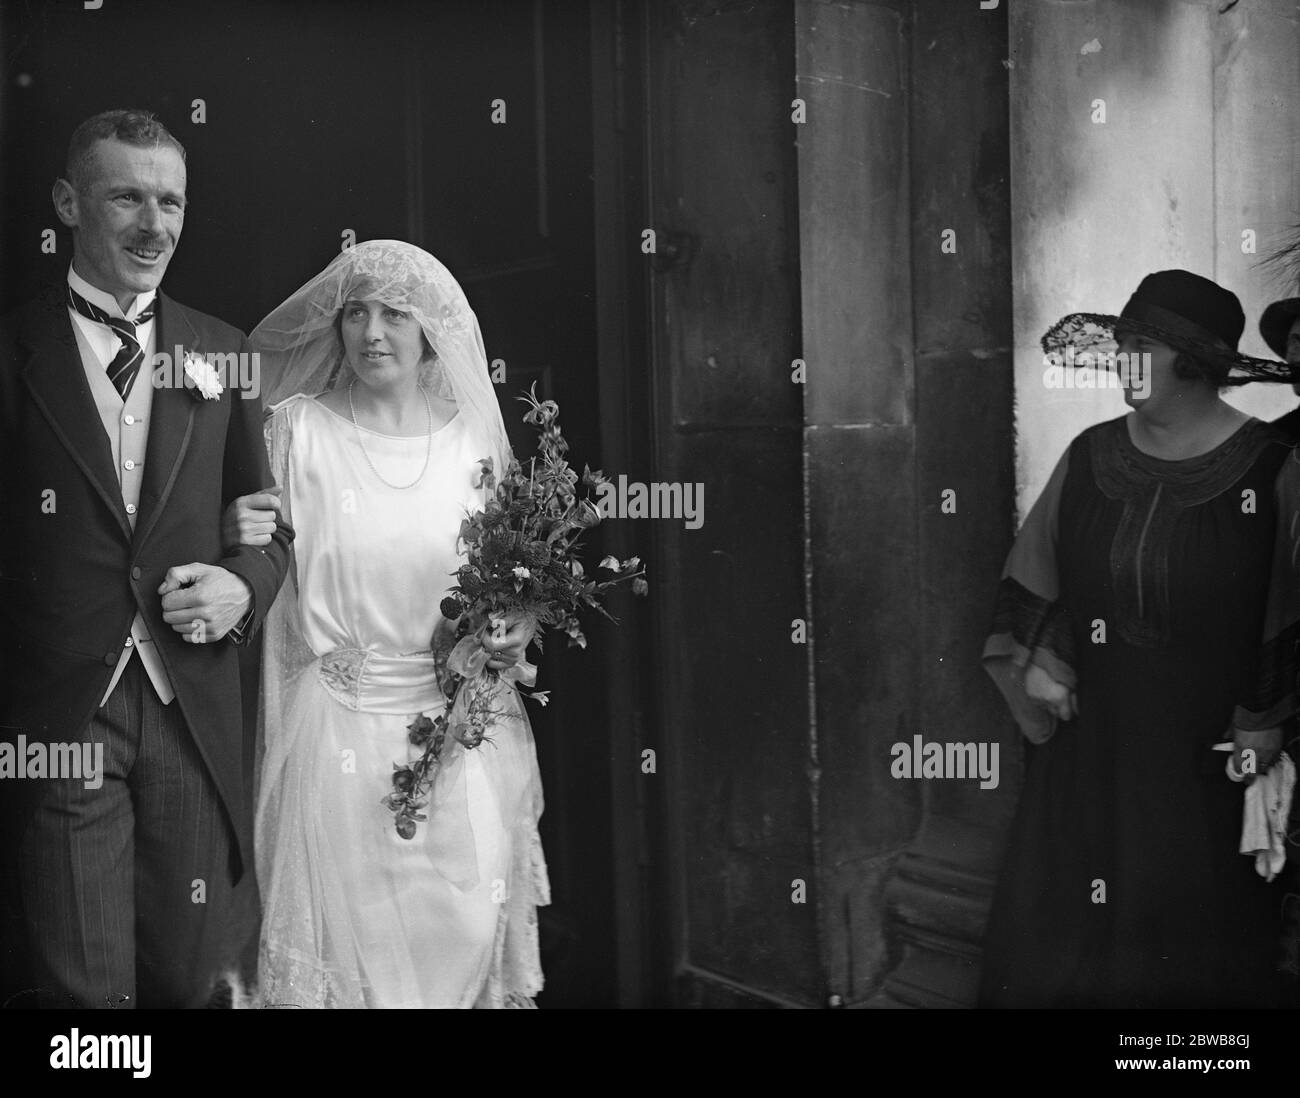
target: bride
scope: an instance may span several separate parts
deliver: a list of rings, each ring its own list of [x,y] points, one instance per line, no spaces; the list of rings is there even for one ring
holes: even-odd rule
[[[345,1007],[528,1007],[541,988],[535,907],[550,901],[537,827],[543,801],[531,731],[514,690],[488,744],[469,751],[447,736],[427,812],[413,839],[400,838],[385,800],[396,766],[418,758],[407,729],[417,715],[438,716],[444,705],[430,645],[450,630],[438,608],[457,568],[459,523],[484,503],[480,458],[502,471],[510,454],[476,319],[458,283],[435,257],[404,242],[377,240],[344,251],[260,323],[249,338],[261,356],[271,465],[281,494],[243,497],[232,510],[229,538],[257,545],[277,507],[298,531],[290,575],[266,622],[259,723],[255,847],[263,910],[258,969],[259,999],[268,1006]],[[518,621],[482,641],[496,671],[518,664],[532,635],[531,622]]]

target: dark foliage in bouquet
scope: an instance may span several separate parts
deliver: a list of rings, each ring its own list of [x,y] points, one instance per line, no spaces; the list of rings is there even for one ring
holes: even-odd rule
[[[480,643],[490,630],[502,630],[506,620],[522,617],[538,625],[533,643],[542,648],[541,629],[554,627],[566,635],[570,646],[587,647],[581,617],[591,611],[615,621],[601,603],[607,589],[627,581],[635,594],[644,595],[649,588],[638,556],[622,561],[607,555],[597,568],[610,574],[602,580],[588,575],[578,556],[582,541],[603,517],[591,496],[607,479],[585,465],[580,477],[567,463],[568,444],[559,430],[557,403],[537,400],[535,387],[519,399],[530,407],[522,419],[539,430],[538,452],[525,467],[513,459],[498,481],[491,458],[482,459],[477,487],[485,490],[485,509],[463,520],[458,537],[465,547],[466,561],[454,574],[457,582],[439,604],[444,619],[455,623],[453,636],[435,634],[431,644],[448,708],[436,718],[417,716],[408,729],[411,744],[424,749],[420,758],[410,765],[395,765],[393,789],[384,802],[397,816],[397,832],[406,839],[415,835],[448,733],[469,750],[492,738],[486,732],[491,721],[512,718],[501,694],[520,680],[532,685],[532,678],[514,668],[499,673],[485,667],[489,656]],[[524,693],[544,705],[548,692]]]

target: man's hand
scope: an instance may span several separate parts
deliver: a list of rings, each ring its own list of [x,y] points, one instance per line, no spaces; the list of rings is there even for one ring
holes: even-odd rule
[[[1235,772],[1243,775],[1247,782],[1268,770],[1277,759],[1283,744],[1283,733],[1281,727],[1252,731],[1234,728],[1232,766]],[[1245,751],[1254,752],[1251,761],[1247,765]]]
[[[228,553],[240,545],[259,546],[269,545],[276,530],[276,521],[281,512],[281,487],[277,485],[264,491],[236,498],[227,508],[223,515],[221,529],[223,550]]]
[[[159,590],[162,602],[164,620],[189,643],[211,643],[221,639],[240,621],[252,606],[253,594],[251,587],[243,578],[221,567],[198,563],[170,567]]]
[[[1029,700],[1039,707],[1063,720],[1073,719],[1077,714],[1077,700],[1074,692],[1053,678],[1045,671],[1036,665],[1031,664],[1026,670],[1024,678],[1024,687]]]

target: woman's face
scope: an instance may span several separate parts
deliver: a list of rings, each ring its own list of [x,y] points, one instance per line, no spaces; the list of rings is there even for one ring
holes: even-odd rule
[[[1117,350],[1129,356],[1128,361],[1133,364],[1132,369],[1141,370],[1140,376],[1144,384],[1137,386],[1130,384],[1124,388],[1124,399],[1132,408],[1156,411],[1172,402],[1190,385],[1196,385],[1195,380],[1180,378],[1173,369],[1177,351],[1167,344],[1136,333],[1117,332]]]
[[[345,302],[342,310],[340,333],[348,362],[362,383],[374,388],[385,389],[418,378],[424,354],[423,332],[417,320],[410,314],[375,300]]]

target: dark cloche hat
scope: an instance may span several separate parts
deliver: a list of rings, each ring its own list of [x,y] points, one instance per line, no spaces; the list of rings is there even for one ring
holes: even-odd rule
[[[1166,270],[1147,275],[1119,314],[1072,313],[1053,325],[1041,340],[1043,351],[1062,353],[1068,346],[1078,352],[1113,353],[1117,345],[1116,330],[1146,336],[1183,351],[1224,370],[1223,384],[1238,385],[1256,381],[1294,382],[1300,379],[1295,368],[1283,362],[1254,358],[1236,351],[1246,321],[1237,295],[1206,278],[1184,270]]]
[[[1273,352],[1282,358],[1286,358],[1288,336],[1291,326],[1300,314],[1300,296],[1272,302],[1265,310],[1260,319],[1259,328],[1261,336]]]

